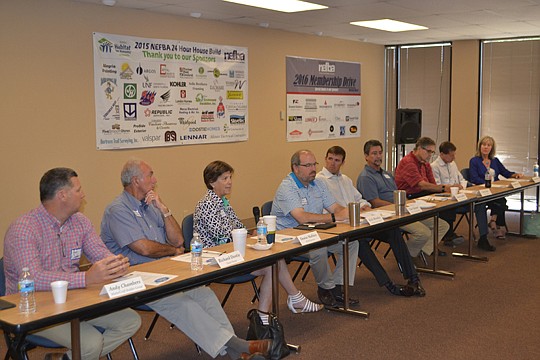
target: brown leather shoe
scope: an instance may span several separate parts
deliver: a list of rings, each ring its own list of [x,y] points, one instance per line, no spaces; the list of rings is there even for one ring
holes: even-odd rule
[[[258,353],[265,357],[267,356],[270,348],[271,348],[272,340],[268,339],[263,339],[265,340],[253,340],[249,341],[249,355]]]

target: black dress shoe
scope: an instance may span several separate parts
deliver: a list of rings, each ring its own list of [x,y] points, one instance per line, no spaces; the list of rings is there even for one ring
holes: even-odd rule
[[[409,281],[407,285],[407,287],[408,287],[412,288],[413,292],[413,295],[421,297],[423,297],[426,295],[426,291],[425,290],[422,286],[420,282],[420,281],[413,283]]]
[[[318,287],[317,293],[321,303],[327,306],[335,307],[337,304],[336,299],[335,299],[331,289],[324,289],[320,287]]]
[[[344,299],[343,286],[341,285],[334,285],[336,286],[332,289],[331,290],[333,295],[339,307],[340,306],[344,306]],[[349,298],[349,305],[358,305],[359,303],[359,299],[351,298]]]
[[[400,285],[396,284],[395,286],[395,290],[391,292],[393,294],[399,296],[411,297],[411,296],[415,295],[415,289],[410,286],[406,285]]]
[[[478,245],[477,243],[478,248],[483,249],[481,250],[491,251],[495,251],[496,249],[496,247],[490,244],[487,239],[484,241],[479,240]]]
[[[342,294],[338,296],[334,296],[335,299],[338,306],[344,306],[344,295],[342,292]],[[359,299],[353,298],[349,298],[348,304],[351,305],[358,305],[359,303]]]

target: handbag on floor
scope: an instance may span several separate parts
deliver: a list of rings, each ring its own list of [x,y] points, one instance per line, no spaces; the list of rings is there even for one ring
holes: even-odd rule
[[[282,359],[290,354],[290,350],[287,346],[284,336],[284,330],[282,325],[275,314],[261,311],[259,312],[269,316],[269,325],[264,325],[259,317],[257,309],[252,309],[248,311],[247,317],[249,320],[249,325],[246,338],[248,340],[252,340],[273,339],[271,349],[269,349],[269,359],[274,360]]]
[[[523,221],[524,219],[523,233],[527,235],[532,235],[538,237],[540,237],[540,214],[537,212],[531,212],[531,213],[524,216]]]

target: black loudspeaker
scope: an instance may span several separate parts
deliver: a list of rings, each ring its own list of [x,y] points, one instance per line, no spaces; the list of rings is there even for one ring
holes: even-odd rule
[[[421,109],[398,109],[396,114],[396,118],[395,137],[396,144],[406,144],[415,143],[420,138],[421,134],[421,123],[422,113]]]

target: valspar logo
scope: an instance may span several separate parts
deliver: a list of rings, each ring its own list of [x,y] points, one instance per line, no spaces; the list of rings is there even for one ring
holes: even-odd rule
[[[153,142],[160,141],[161,139],[161,135],[146,135],[142,137],[142,140],[145,142]]]
[[[319,72],[324,73],[335,73],[336,68],[334,64],[330,64],[329,62],[324,62],[326,63],[320,64],[318,66]]]

